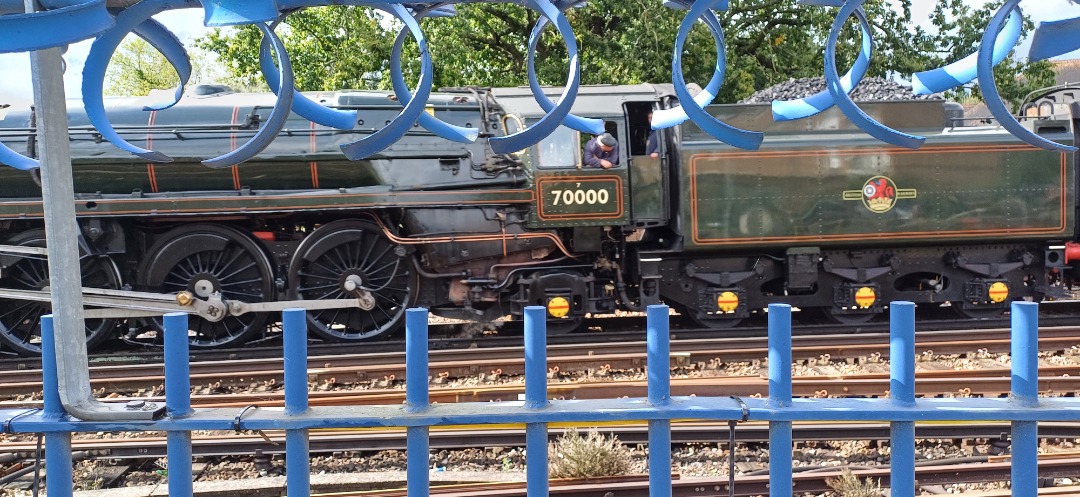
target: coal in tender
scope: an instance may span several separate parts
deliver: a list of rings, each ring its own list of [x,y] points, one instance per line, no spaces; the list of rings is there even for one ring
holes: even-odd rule
[[[914,94],[911,87],[888,79],[877,77],[870,77],[861,81],[849,95],[856,101],[932,100],[944,100],[941,94],[919,95]],[[824,77],[810,78],[791,79],[787,81],[759,91],[744,99],[739,103],[769,103],[775,100],[793,100],[810,96],[826,89]]]

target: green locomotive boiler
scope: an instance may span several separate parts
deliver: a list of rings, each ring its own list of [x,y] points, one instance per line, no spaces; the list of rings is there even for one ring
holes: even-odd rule
[[[310,95],[325,106],[359,111],[355,128],[347,131],[325,128],[293,115],[273,144],[254,159],[230,168],[208,169],[199,161],[231,151],[256,132],[273,105],[272,95],[235,94],[221,88],[198,88],[171,109],[146,113],[139,98],[107,101],[111,121],[128,142],[175,157],[173,163],[148,163],[103,141],[77,106],[70,107],[71,143],[84,287],[110,290],[113,296],[170,295],[182,305],[203,302],[347,301],[309,311],[310,332],[326,340],[357,341],[386,337],[403,323],[405,308],[421,304],[440,316],[474,320],[521,315],[524,305],[547,305],[551,333],[572,332],[589,316],[666,302],[705,327],[727,328],[779,301],[847,323],[864,322],[886,312],[889,300],[909,300],[925,306],[951,307],[968,318],[1002,314],[1011,300],[1057,297],[1071,284],[1070,260],[1076,259],[1076,157],[1029,147],[998,127],[966,121],[958,105],[942,101],[874,102],[861,107],[888,126],[928,136],[919,151],[885,146],[855,128],[835,109],[805,120],[774,123],[768,105],[716,105],[707,110],[732,125],[767,132],[761,151],[747,152],[718,143],[690,122],[659,133],[660,157],[645,155],[650,111],[678,105],[670,85],[583,86],[572,112],[600,120],[620,142],[620,165],[610,169],[582,168],[581,147],[588,137],[563,126],[539,144],[513,154],[493,154],[487,140],[526,127],[545,115],[527,88],[459,88],[433,93],[426,110],[448,123],[478,129],[479,139],[471,145],[445,141],[418,126],[387,150],[362,161],[346,161],[338,147],[380,129],[401,110],[392,93],[341,90]],[[49,287],[45,259],[28,248],[45,246],[39,183],[33,173],[0,168],[0,234],[9,250],[0,254],[0,341],[11,351],[30,355],[39,351],[39,318],[46,306],[3,291],[40,291]],[[191,344],[196,347],[231,347],[264,336],[273,313],[251,312],[191,321]],[[1072,143],[1078,111],[1070,107],[1073,90],[1065,88],[1041,96],[1026,124],[1052,140]],[[90,345],[114,335],[154,336],[159,321],[102,312],[86,322]],[[35,151],[33,115],[9,109],[0,124],[0,139],[16,150]]]

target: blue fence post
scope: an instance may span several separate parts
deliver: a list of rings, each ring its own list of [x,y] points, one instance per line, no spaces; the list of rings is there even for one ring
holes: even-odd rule
[[[769,406],[773,408],[792,407],[792,369],[791,306],[786,304],[768,304],[768,346]],[[792,425],[791,421],[770,421],[769,436],[769,481],[770,495],[774,497],[791,497],[793,485],[792,452],[793,448]]]
[[[284,310],[282,314],[283,334],[285,415],[302,415],[309,410],[307,374],[308,370],[306,313],[304,309],[293,308]],[[308,429],[287,429],[286,434],[286,495],[293,497],[308,497],[310,493],[310,466]]]
[[[1018,301],[1011,304],[1011,400],[1022,407],[1038,407],[1038,303]],[[1011,477],[1013,495],[1021,497],[1035,497],[1038,492],[1038,454],[1037,421],[1012,421],[1012,454]]]
[[[915,303],[902,301],[890,303],[890,400],[899,409],[915,406]],[[896,421],[891,423],[891,440],[890,477],[891,495],[895,497],[907,497],[915,495],[915,429],[914,422],[906,421]]]
[[[524,309],[525,386],[525,409],[543,409],[548,405],[547,396],[546,314],[546,308],[542,306],[529,306]],[[549,492],[549,482],[548,428],[546,423],[526,423],[526,461],[527,497],[546,497]]]
[[[406,411],[411,412],[420,412],[429,408],[429,380],[428,335],[428,310],[424,308],[411,308],[406,311]],[[430,488],[429,463],[429,428],[425,426],[408,426],[407,431],[407,497],[428,497]]]
[[[648,305],[647,310],[647,379],[649,404],[654,407],[661,407],[671,404],[670,385],[670,355],[669,308],[665,305]],[[670,420],[648,420],[649,454],[649,496],[654,497],[670,497],[672,493]]]
[[[165,314],[164,319],[164,348],[166,411],[171,418],[180,418],[191,414],[188,315],[180,312]],[[167,432],[167,475],[169,495],[193,495],[192,451],[190,431],[174,431]]]
[[[73,474],[71,440],[71,433],[47,432],[44,437],[47,475],[46,484],[47,493],[54,497],[69,497],[73,495]],[[55,420],[67,415],[60,400],[53,319],[52,313],[42,317],[41,334],[43,389],[43,413],[45,418]]]

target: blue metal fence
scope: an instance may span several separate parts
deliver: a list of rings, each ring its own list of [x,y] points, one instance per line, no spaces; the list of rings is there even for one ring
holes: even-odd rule
[[[126,431],[167,431],[169,496],[192,495],[191,430],[286,430],[287,493],[292,497],[309,496],[308,430],[318,428],[407,427],[408,496],[417,497],[429,495],[429,427],[434,426],[518,422],[526,425],[527,492],[530,497],[548,495],[547,424],[555,422],[583,423],[634,420],[649,420],[649,495],[664,497],[672,494],[670,421],[674,419],[761,420],[770,422],[770,495],[783,497],[792,495],[792,421],[886,421],[891,423],[891,488],[893,497],[915,496],[915,421],[1012,421],[1012,495],[1037,495],[1037,422],[1042,421],[1080,421],[1080,398],[1038,398],[1038,304],[1019,301],[1012,306],[1012,395],[1003,399],[956,398],[946,399],[915,399],[914,304],[898,301],[891,306],[891,392],[887,399],[792,399],[790,306],[777,304],[769,306],[768,399],[725,397],[671,397],[667,306],[649,306],[647,320],[648,398],[581,400],[547,400],[545,308],[529,306],[525,312],[526,393],[524,402],[429,404],[428,392],[427,310],[409,309],[406,316],[407,398],[405,405],[308,407],[305,311],[297,309],[284,311],[285,409],[251,409],[191,408],[186,314],[166,315],[165,347],[166,407],[163,418],[152,421],[82,421],[64,414],[58,394],[51,316],[43,322],[43,362],[44,408],[40,410],[0,410],[6,431],[17,433],[45,433],[49,496],[62,497],[72,495],[71,434],[75,432]],[[154,410],[159,407],[134,401],[128,409]]]

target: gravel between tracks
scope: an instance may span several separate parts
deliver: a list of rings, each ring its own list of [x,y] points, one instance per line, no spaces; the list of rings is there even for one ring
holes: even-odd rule
[[[404,451],[384,451],[355,457],[314,457],[311,462],[313,491],[324,492],[342,490],[393,488],[404,486]],[[515,447],[432,452],[432,482],[499,481],[524,481],[524,449]],[[257,463],[250,458],[232,459],[211,464],[201,464],[196,489],[203,492],[227,488],[264,489],[259,495],[280,495],[272,492],[284,488],[283,459],[276,457],[268,462]],[[795,454],[794,468],[847,466],[854,468],[887,466],[889,455],[888,446],[862,441],[805,442]],[[672,471],[684,478],[707,477],[727,477],[727,444],[695,444],[674,449]],[[130,495],[161,495],[167,485],[165,472],[160,466],[131,470],[124,483],[134,488],[119,493],[116,489],[76,492],[79,497],[122,497]],[[918,460],[944,460],[971,456],[1000,454],[1002,449],[989,445],[957,445],[949,441],[922,440],[917,444]],[[737,474],[765,471],[768,466],[768,453],[764,444],[742,444],[736,451]],[[76,466],[76,481],[82,482],[81,489],[92,489],[101,468],[87,460]],[[1004,483],[988,484],[958,484],[939,487],[949,493],[1006,488]],[[647,465],[647,449],[639,446],[633,448],[633,474],[645,474]],[[1077,444],[1071,440],[1060,445],[1055,450],[1073,449]],[[1062,479],[1055,482],[1060,485],[1076,485],[1076,481]],[[822,497],[841,497],[834,493],[825,493]],[[232,487],[224,482],[234,482]]]

